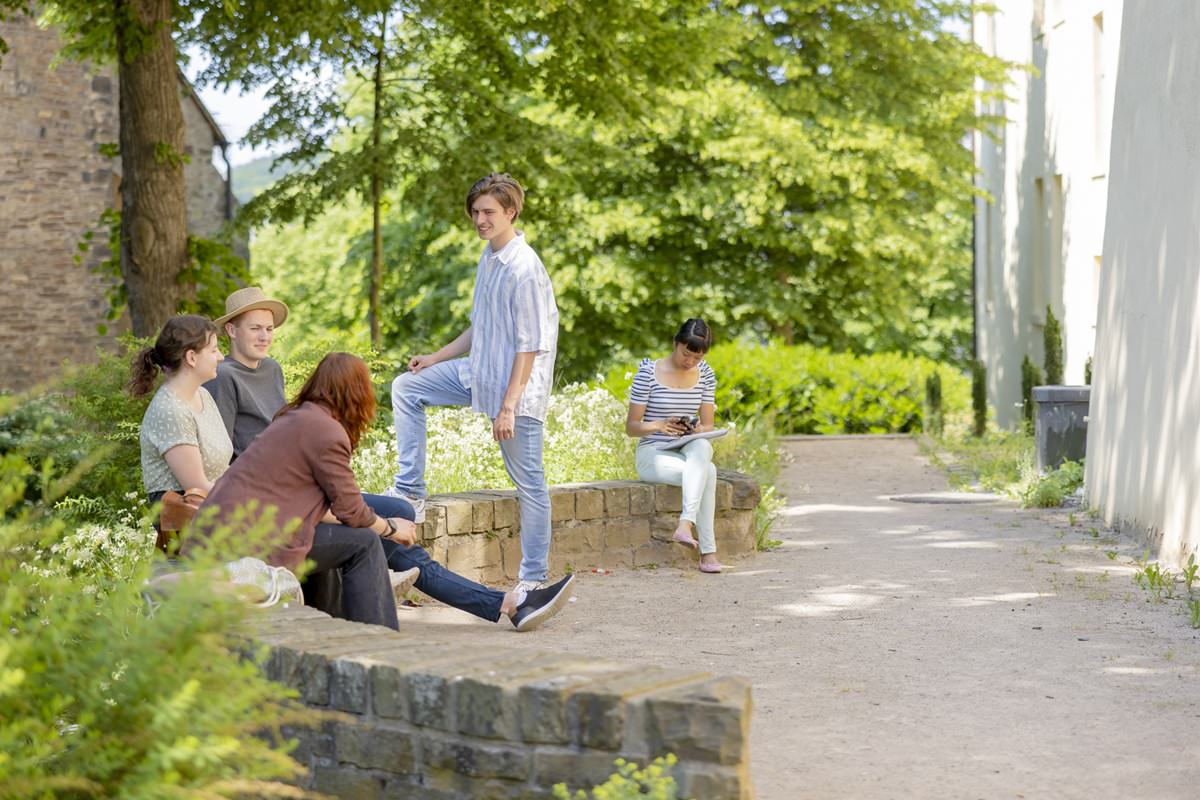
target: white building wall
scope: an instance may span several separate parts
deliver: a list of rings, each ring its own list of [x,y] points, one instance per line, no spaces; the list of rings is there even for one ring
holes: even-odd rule
[[[1097,345],[1091,401],[1086,481],[1089,503],[1099,507],[1107,523],[1124,522],[1160,537],[1159,557],[1177,563],[1200,547],[1200,177],[1200,3],[1195,0],[1129,0],[1120,45],[1120,70],[1116,88],[1107,222],[1099,294]]]
[[[1007,120],[991,137],[976,135],[975,148],[980,185],[991,198],[976,200],[976,317],[980,357],[988,367],[989,398],[1001,427],[1013,427],[1020,418],[1020,364],[1027,353],[1038,367],[1044,366],[1042,341],[1046,305],[1050,305],[1064,327],[1064,383],[1083,383],[1085,363],[1094,350],[1098,268],[1102,254],[1107,186],[1108,142],[1123,0],[1000,0],[998,13],[975,15],[973,39],[987,51],[1031,69],[1015,72],[1005,100],[990,109]]]

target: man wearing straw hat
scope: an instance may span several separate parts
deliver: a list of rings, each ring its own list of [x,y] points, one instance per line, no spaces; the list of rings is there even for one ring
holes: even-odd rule
[[[289,311],[285,303],[267,297],[261,288],[252,286],[234,292],[226,299],[226,314],[213,322],[229,336],[230,346],[229,357],[219,363],[217,377],[204,386],[214,398],[234,446],[234,457],[239,456],[268,425],[285,402],[283,373],[279,363],[268,356],[275,330],[286,321]]]

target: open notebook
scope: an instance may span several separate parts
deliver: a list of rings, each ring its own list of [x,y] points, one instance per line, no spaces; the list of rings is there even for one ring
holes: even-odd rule
[[[724,436],[728,433],[728,429],[713,429],[715,430],[681,436],[679,438],[657,444],[657,449],[664,450],[675,450],[680,448],[695,440],[704,439],[715,439]]]

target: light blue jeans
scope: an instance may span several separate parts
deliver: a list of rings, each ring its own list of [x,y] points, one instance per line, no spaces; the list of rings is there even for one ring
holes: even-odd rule
[[[414,498],[427,496],[424,474],[426,459],[426,408],[430,406],[470,406],[471,400],[470,389],[463,384],[459,371],[464,359],[452,359],[427,368],[418,373],[404,372],[393,381],[391,397],[397,441],[398,467],[393,483],[399,491]],[[506,470],[516,489],[519,501],[522,560],[519,570],[519,580],[542,581],[547,577],[551,536],[550,501],[543,466],[543,422],[531,417],[516,416],[513,438],[499,443]]]
[[[696,530],[701,554],[716,553],[714,525],[716,476],[716,469],[712,462],[713,449],[709,440],[701,439],[692,442],[677,450],[663,451],[650,444],[637,447],[636,466],[639,478],[644,481],[681,486],[682,498],[681,520],[692,522]]]

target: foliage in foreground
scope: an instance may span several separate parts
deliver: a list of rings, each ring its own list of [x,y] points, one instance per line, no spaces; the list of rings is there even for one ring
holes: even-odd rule
[[[554,796],[556,800],[680,800],[676,782],[670,772],[677,760],[673,753],[655,760],[642,770],[636,763],[627,762],[623,759],[615,759],[614,764],[619,769],[602,784],[595,787],[590,793],[580,789],[573,796],[564,784],[554,785]]]
[[[101,566],[86,563],[89,548],[105,553],[104,533],[51,516],[41,506],[21,507],[28,465],[16,452],[9,452],[0,466],[0,704],[0,797],[210,798],[236,795],[299,796],[295,788],[278,782],[301,774],[278,733],[281,723],[311,719],[310,713],[289,705],[292,692],[263,678],[255,662],[242,658],[236,633],[247,612],[239,602],[214,594],[204,580],[182,580],[173,592],[156,597],[155,611],[141,594],[153,563],[153,540],[146,528],[136,528],[115,550],[123,556]],[[220,562],[213,555],[229,542],[232,530],[216,531],[217,548],[192,564],[199,571]],[[239,530],[238,538],[265,533]]]

